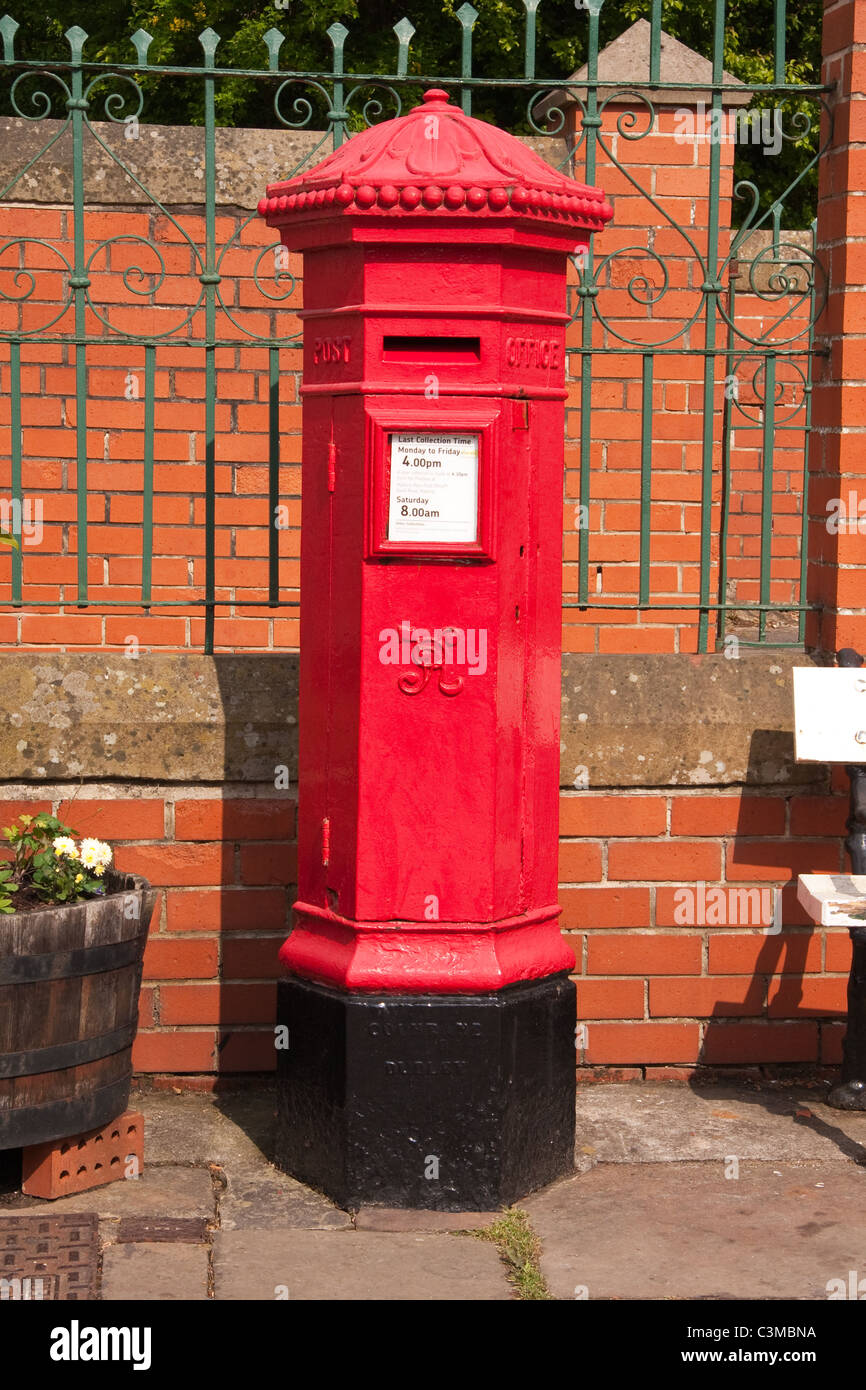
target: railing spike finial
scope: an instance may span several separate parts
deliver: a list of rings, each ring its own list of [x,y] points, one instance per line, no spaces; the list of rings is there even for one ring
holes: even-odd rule
[[[343,52],[345,41],[350,31],[339,22],[334,22],[326,32],[333,46],[333,61],[332,68],[334,77],[332,107],[328,117],[332,127],[332,142],[335,150],[341,146],[346,136],[348,114],[344,104],[344,84],[342,79],[344,72]]]
[[[8,63],[14,62],[14,37],[20,26],[15,19],[7,13],[0,20],[0,37],[3,43],[3,62]]]
[[[89,36],[85,30],[79,26],[75,25],[66,30],[64,35],[69,45],[73,63],[79,63],[82,58],[83,46]]]
[[[207,27],[198,37],[204,54],[204,64],[206,68],[212,68],[214,65],[214,58],[217,47],[222,39],[211,27]]]
[[[149,47],[153,40],[151,35],[146,32],[143,28],[139,28],[131,37],[131,42],[135,50],[138,61],[141,66],[147,66],[147,55]]]
[[[331,41],[334,51],[335,68],[339,63],[340,69],[342,66],[342,58],[344,45],[350,31],[341,23],[335,22],[328,29],[326,33]]]
[[[404,78],[407,74],[409,45],[416,31],[414,24],[405,16],[393,26],[393,30],[398,40],[398,52],[397,75]]]
[[[536,49],[536,14],[540,0],[523,0],[526,15],[525,26],[525,53],[524,74],[527,79],[532,79],[535,75]]]
[[[279,51],[285,40],[285,36],[273,26],[263,34],[262,38],[268,50],[268,63],[270,71],[277,71],[279,67]]]
[[[478,12],[470,3],[464,3],[456,12],[456,16],[463,29],[461,52],[461,78],[471,78],[472,72],[472,34],[475,22],[478,18]],[[472,97],[470,88],[464,87],[461,92],[461,106],[465,115],[470,115]]]

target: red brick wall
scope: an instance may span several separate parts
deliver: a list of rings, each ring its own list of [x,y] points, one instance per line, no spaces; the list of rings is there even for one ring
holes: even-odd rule
[[[680,325],[702,307],[704,272],[690,245],[668,218],[683,224],[698,254],[706,255],[709,218],[709,143],[683,143],[674,109],[660,107],[654,131],[638,141],[616,132],[622,109],[610,106],[605,116],[597,178],[614,200],[615,220],[597,241],[597,261],[614,256],[600,275],[597,307],[610,327],[595,323],[593,363],[588,544],[590,593],[595,603],[616,602],[624,607],[563,610],[563,644],[565,651],[656,652],[696,650],[697,614],[682,606],[699,598],[703,405],[703,315],[683,334]],[[37,341],[22,348],[23,489],[44,504],[44,538],[39,546],[24,545],[24,607],[9,612],[11,556],[0,551],[0,646],[120,649],[133,637],[143,649],[202,650],[203,614],[183,604],[204,597],[204,351],[183,341],[203,333],[203,310],[178,335],[157,346],[154,463],[153,601],[178,604],[144,613],[140,607],[144,465],[144,351],[121,345],[88,346],[88,611],[57,611],[77,595],[76,414],[74,347]],[[281,294],[287,283],[273,281],[272,235],[260,220],[224,208],[216,223],[223,300],[235,323],[219,308],[216,331],[237,343],[216,349],[216,588],[216,650],[280,650],[297,644],[297,609],[268,609],[268,354],[237,329],[289,337],[300,332],[302,260],[292,254],[287,267],[299,280],[288,307],[277,307],[254,282],[255,265],[268,294]],[[140,335],[165,333],[181,323],[200,292],[194,248],[204,242],[201,216],[131,207],[87,210],[84,221],[92,300],[115,327]],[[21,304],[8,251],[0,263],[0,330],[37,328],[52,319],[68,287],[61,254],[71,261],[71,212],[65,208],[3,206],[4,237],[41,237],[51,245],[25,244],[20,268],[35,275],[35,291]],[[752,427],[738,415],[732,445],[733,493],[729,523],[729,596],[747,601],[757,599],[761,470],[760,410]],[[300,509],[300,351],[280,350],[280,502],[286,505],[288,528],[278,530],[281,596],[297,599]],[[803,459],[802,410],[790,428],[776,431],[772,600],[793,599],[799,570],[799,521]],[[669,340],[677,352],[656,357],[653,395],[650,596],[670,606],[639,612],[641,350],[621,351],[617,331],[650,346]],[[580,354],[571,352],[567,410],[564,524],[564,596],[576,598],[580,483]],[[720,358],[712,397],[714,414],[711,597],[717,600],[724,361]],[[756,337],[791,306],[790,297],[763,299],[740,291],[736,319]],[[722,144],[721,255],[730,245],[733,145]],[[11,402],[5,389],[0,397],[0,496],[9,493]],[[628,291],[644,275],[655,294],[662,286],[662,265],[670,284],[649,310]],[[141,295],[160,263],[135,237],[153,241],[163,259],[167,276],[152,298]],[[741,402],[750,403],[754,362],[741,368]],[[0,343],[0,383],[9,381],[9,347]],[[610,162],[608,149],[625,163],[639,188]],[[106,332],[96,313],[87,312],[88,333]],[[785,325],[786,335],[804,318],[802,303]],[[72,309],[51,330],[71,333]],[[130,606],[99,609],[100,600],[127,600]],[[568,344],[580,345],[580,327],[572,326]],[[722,303],[731,306],[728,274]]]
[[[796,902],[796,877],[800,872],[840,870],[847,798],[788,792],[751,794],[714,788],[688,792],[617,794],[584,792],[562,797],[560,853],[563,917],[577,954],[578,1018],[586,1025],[582,1063],[589,1068],[681,1067],[786,1063],[821,1064],[839,1061],[840,1016],[845,1014],[850,945],[847,932],[816,929]],[[782,889],[782,932],[766,931],[762,909],[748,911],[736,889]],[[684,921],[682,889],[695,891],[694,923]],[[710,897],[713,886],[724,889],[724,896]]]
[[[596,177],[614,203],[614,220],[594,244],[599,291],[593,341],[589,527],[589,592],[595,602],[628,605],[599,614],[597,608],[564,610],[565,651],[664,652],[696,650],[698,615],[677,604],[696,603],[700,597],[705,329],[702,288],[711,217],[719,216],[719,259],[724,262],[732,243],[734,142],[722,142],[718,215],[710,204],[710,141],[686,142],[678,109],[659,107],[651,131],[642,104],[635,102],[633,124],[625,106],[609,105],[601,127]],[[718,603],[723,462],[722,424],[727,374],[736,376],[739,408],[731,406],[731,493],[728,510],[726,599],[758,602],[763,465],[761,359],[753,356],[752,338],[805,350],[809,309],[805,258],[786,249],[792,237],[782,234],[778,264],[765,245],[767,234],[746,242],[739,259],[722,269],[720,308],[733,319],[732,360],[716,357],[713,414],[710,598]],[[798,602],[804,454],[805,392],[797,370],[779,361],[774,437],[770,601]],[[655,357],[652,401],[649,595],[654,604],[670,599],[668,608],[638,609],[640,575],[642,346],[668,347]],[[580,512],[572,504],[580,499],[580,391],[573,379],[567,410],[565,568],[564,593],[577,598]],[[772,270],[783,270],[800,288],[791,294],[767,292]],[[726,347],[728,330],[722,311],[717,316],[716,347]],[[573,351],[569,359],[572,378],[580,376],[581,355]],[[577,324],[567,339],[574,350],[583,342]],[[574,174],[585,177],[579,161]]]
[[[88,578],[91,609],[58,614],[59,602],[77,596],[76,412],[74,347],[37,341],[21,347],[23,495],[43,500],[44,534],[40,545],[22,547],[25,604],[18,612],[9,612],[11,557],[5,548],[0,556],[0,646],[117,649],[134,636],[142,649],[203,649],[203,611],[183,607],[188,600],[204,598],[205,354],[183,340],[203,335],[202,310],[181,333],[156,349],[152,601],[176,601],[177,607],[141,611],[144,466],[144,349],[108,343],[87,348]],[[270,513],[268,495],[268,351],[253,344],[220,311],[218,331],[238,344],[216,348],[216,581],[218,597],[242,602],[267,599]],[[149,274],[159,268],[156,257],[137,242],[115,241],[93,259],[90,295],[113,325],[139,335],[166,333],[181,322],[200,294],[193,248],[170,219],[154,210],[130,209],[85,213],[86,258],[108,237],[151,238],[165,261],[166,279],[151,302],[132,292],[151,281],[122,277],[136,265]],[[221,296],[238,323],[250,331],[290,336],[301,331],[295,312],[275,307],[253,282],[257,256],[273,239],[258,217],[244,229],[247,213],[217,217],[216,235],[220,249],[239,236],[222,261]],[[300,503],[300,349],[280,350],[280,502],[286,505],[288,526],[278,530],[281,595],[290,598],[298,582]],[[232,650],[284,649],[297,644],[297,609],[219,608],[215,635],[217,648]],[[66,285],[53,250],[27,243],[22,267],[33,271],[36,289],[24,306],[0,301],[0,329],[35,328],[54,316]],[[4,237],[42,236],[71,260],[72,214],[66,209],[3,206]],[[11,482],[9,346],[0,343],[0,494],[8,497]],[[196,247],[203,243],[203,219],[178,213],[177,222]],[[268,253],[258,271],[271,295],[286,287],[273,281],[273,257]],[[94,312],[87,313],[87,332],[105,332]],[[71,309],[53,329],[71,333]],[[5,291],[16,290],[9,270],[0,273]],[[100,610],[100,599],[130,603]],[[26,599],[54,601],[49,607],[28,606]],[[292,256],[288,268],[297,274],[301,261]]]
[[[813,927],[795,901],[797,873],[840,869],[847,798],[802,792],[744,793],[705,789],[664,793],[579,792],[562,796],[560,862],[562,922],[576,955],[579,1034],[578,1063],[586,1074],[673,1075],[698,1066],[751,1067],[798,1064],[806,1068],[839,1062],[850,952],[848,933]],[[119,869],[142,873],[163,890],[154,918],[145,960],[140,1030],[133,1059],[140,1073],[229,1073],[273,1068],[277,952],[288,930],[293,895],[295,807],[284,795],[219,798],[206,790],[175,788],[161,796],[131,797],[118,787],[116,800],[88,799],[86,788],[73,803],[58,805],[79,832],[113,839]],[[702,884],[730,889],[783,887],[783,932],[770,934],[737,904],[737,921],[724,925],[682,923],[679,893]],[[34,813],[59,803],[47,801],[0,804],[2,825],[24,810]],[[128,839],[118,843],[111,832],[121,823]]]

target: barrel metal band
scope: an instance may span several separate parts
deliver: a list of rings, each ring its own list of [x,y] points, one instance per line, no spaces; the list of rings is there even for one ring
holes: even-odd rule
[[[135,936],[119,942],[35,955],[13,955],[0,957],[0,985],[30,983],[106,972],[136,963],[140,960],[147,932]]]
[[[5,1053],[0,1056],[0,1079],[50,1072],[85,1064],[130,1047],[135,1039],[137,1024],[133,1022],[111,1032],[81,1040],[77,1040],[16,1053]]]
[[[108,1084],[85,1094],[31,1105],[0,1110],[0,1150],[48,1142],[69,1134],[77,1135],[110,1123],[125,1110],[129,1099],[131,1069],[127,1065],[124,1075]]]

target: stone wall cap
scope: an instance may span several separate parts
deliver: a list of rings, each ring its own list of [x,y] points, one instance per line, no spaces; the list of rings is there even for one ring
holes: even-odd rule
[[[598,54],[598,78],[599,82],[621,84],[624,97],[635,92],[647,97],[657,106],[694,106],[700,101],[709,102],[712,97],[713,63],[668,33],[661,31],[659,82],[666,84],[703,84],[700,90],[690,87],[661,89],[649,86],[650,41],[651,25],[646,19],[639,19]],[[568,79],[569,87],[556,89],[536,104],[532,112],[533,119],[539,123],[557,109],[570,107],[586,99],[586,88],[578,85],[587,81],[588,69],[586,63]],[[722,75],[724,86],[742,89],[723,93],[722,106],[747,105],[752,96],[751,89],[725,70]],[[608,93],[603,88],[598,94],[603,101]]]

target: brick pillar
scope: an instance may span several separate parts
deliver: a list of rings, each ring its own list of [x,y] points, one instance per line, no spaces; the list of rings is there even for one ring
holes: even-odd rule
[[[815,348],[829,350],[829,358],[816,358],[811,455],[808,598],[823,603],[823,612],[808,618],[807,643],[828,654],[850,644],[862,650],[866,644],[866,366],[866,92],[866,0],[825,0],[823,31],[823,82],[837,84],[832,97],[832,142],[819,167],[818,258],[829,274],[829,301],[817,324]],[[821,143],[827,140],[829,122],[825,116]],[[834,512],[842,524],[832,530]],[[858,532],[859,507],[864,518]]]

